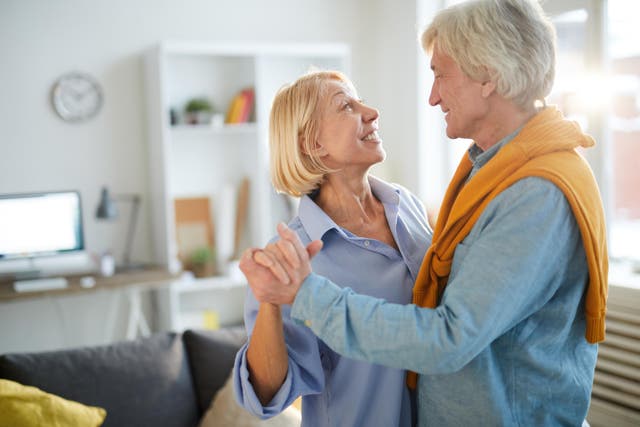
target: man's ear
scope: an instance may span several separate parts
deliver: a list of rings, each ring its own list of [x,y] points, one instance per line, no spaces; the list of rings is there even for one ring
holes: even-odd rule
[[[482,83],[482,89],[481,93],[484,98],[488,98],[495,90],[496,89],[496,85],[493,81],[489,80]]]

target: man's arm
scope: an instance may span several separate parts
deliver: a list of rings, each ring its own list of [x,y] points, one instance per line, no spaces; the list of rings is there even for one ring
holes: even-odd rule
[[[452,275],[440,305],[436,309],[419,308],[413,305],[391,304],[379,299],[356,294],[348,289],[342,289],[320,276],[310,275],[299,289],[295,280],[285,287],[295,296],[291,316],[307,326],[334,350],[345,356],[399,368],[410,369],[423,373],[447,373],[460,369],[498,337],[544,305],[554,294],[560,284],[561,273],[566,266],[566,259],[581,242],[579,232],[567,201],[559,190],[547,181],[531,177],[514,184],[490,204],[474,230],[471,244],[462,243],[456,251],[457,271]],[[280,233],[282,238],[290,238],[292,234]]]

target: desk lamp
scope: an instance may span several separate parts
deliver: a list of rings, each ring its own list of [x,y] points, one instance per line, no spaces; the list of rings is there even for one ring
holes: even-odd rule
[[[141,267],[131,263],[131,250],[138,216],[140,201],[140,196],[136,194],[124,194],[111,196],[107,188],[103,187],[101,191],[100,201],[95,214],[97,219],[114,220],[118,218],[118,209],[116,200],[126,201],[132,203],[129,219],[127,238],[123,259],[122,270],[130,270],[139,268]]]

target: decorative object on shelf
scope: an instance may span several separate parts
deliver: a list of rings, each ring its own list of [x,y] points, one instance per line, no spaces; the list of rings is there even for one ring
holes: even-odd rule
[[[211,247],[207,246],[203,246],[196,249],[190,254],[186,268],[194,273],[195,277],[201,278],[213,276],[215,273],[215,254]]]
[[[142,268],[143,266],[131,263],[131,251],[135,232],[141,197],[136,194],[120,194],[111,196],[107,188],[102,187],[100,201],[95,213],[96,219],[113,220],[118,219],[118,209],[116,200],[126,201],[132,204],[130,212],[125,248],[123,256],[123,262],[122,266],[118,267],[118,270],[133,270]]]
[[[193,197],[189,198],[176,198],[174,202],[176,237],[179,258],[185,269],[191,270],[192,257],[195,252],[202,248],[207,248],[211,251],[215,248],[215,244],[210,201],[209,197]],[[217,270],[215,268],[212,274],[216,274]]]
[[[255,93],[253,88],[247,88],[240,91],[232,100],[228,109],[225,121],[228,124],[244,123],[248,122],[253,111]]]
[[[186,120],[188,124],[202,124],[209,123],[213,109],[212,104],[205,98],[193,98],[187,102],[186,107],[185,105]]]
[[[58,116],[64,120],[70,122],[84,122],[96,116],[103,104],[103,91],[97,80],[91,76],[87,74],[79,72],[70,72],[62,76],[54,83],[51,93],[51,101],[54,109]]]

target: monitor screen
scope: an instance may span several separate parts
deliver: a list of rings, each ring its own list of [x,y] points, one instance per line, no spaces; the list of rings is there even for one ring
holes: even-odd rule
[[[51,255],[84,250],[84,242],[80,194],[76,191],[55,192],[20,194],[6,194],[0,195],[0,259],[11,259]]]

